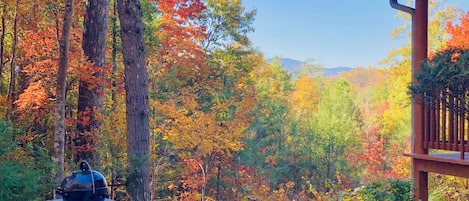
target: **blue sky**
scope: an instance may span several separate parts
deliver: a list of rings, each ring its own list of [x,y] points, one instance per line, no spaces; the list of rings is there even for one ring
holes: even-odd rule
[[[391,39],[391,31],[402,24],[401,20],[395,17],[397,10],[392,9],[389,5],[389,0],[260,0],[243,0],[243,5],[248,9],[258,9],[254,25],[255,31],[249,34],[254,46],[264,53],[267,58],[278,56],[304,61],[311,58],[325,67],[333,67],[344,66],[357,67],[378,66],[378,62],[385,57],[392,48],[397,48],[406,43],[408,39]],[[466,11],[469,11],[469,0],[447,0],[443,5],[458,5]],[[408,0],[400,0],[402,4]]]

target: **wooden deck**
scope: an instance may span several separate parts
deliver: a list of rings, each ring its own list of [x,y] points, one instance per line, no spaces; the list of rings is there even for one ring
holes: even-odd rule
[[[466,158],[465,156],[463,161],[461,158],[461,153],[459,152],[431,152],[433,153],[425,154],[418,154],[406,153],[403,155],[413,158],[424,160],[428,160],[440,162],[455,163],[453,164],[468,165],[469,167],[469,154]]]

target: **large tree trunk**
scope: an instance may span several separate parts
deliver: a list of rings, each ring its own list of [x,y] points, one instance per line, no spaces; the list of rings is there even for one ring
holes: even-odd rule
[[[5,42],[6,28],[5,15],[6,9],[6,5],[5,3],[2,9],[1,25],[2,29],[0,36],[0,83],[1,85],[1,80],[3,80],[3,76],[4,58]]]
[[[125,71],[126,110],[127,130],[127,151],[129,163],[129,167],[131,171],[129,178],[127,187],[134,201],[146,201],[150,200],[150,183],[151,181],[149,169],[149,114],[148,91],[148,77],[146,65],[144,39],[143,34],[142,13],[139,0],[118,0],[118,8],[121,27],[122,43]]]
[[[103,82],[102,80],[104,76],[102,72],[98,72],[91,76],[96,76],[100,82],[91,84],[98,85],[91,88],[86,81],[80,80],[79,88],[78,109],[78,120],[77,127],[78,133],[75,140],[75,146],[87,147],[91,147],[91,150],[83,149],[77,149],[83,151],[77,151],[74,158],[76,162],[85,159],[93,160],[96,159],[96,151],[95,153],[96,139],[97,135],[100,129],[100,122],[96,118],[98,113],[101,113],[103,102]],[[105,63],[106,51],[107,28],[108,18],[109,0],[89,0],[87,6],[84,22],[83,44],[82,45],[84,53],[93,64],[98,67],[104,67]],[[83,125],[84,119],[90,119],[89,123]],[[91,132],[91,135],[86,135],[85,132]]]
[[[56,121],[54,137],[54,156],[55,174],[54,176],[55,184],[60,184],[60,183],[64,177],[64,156],[65,134],[65,98],[66,78],[68,69],[69,57],[68,53],[69,49],[69,41],[71,30],[72,25],[73,9],[73,0],[66,0],[65,9],[63,28],[62,35],[59,41],[60,45],[60,50],[58,72],[57,78],[56,95],[56,109],[55,113]]]

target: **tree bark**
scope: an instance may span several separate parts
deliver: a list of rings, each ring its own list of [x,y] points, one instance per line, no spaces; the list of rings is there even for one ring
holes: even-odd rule
[[[68,69],[69,57],[68,50],[69,52],[69,40],[72,26],[73,8],[73,0],[66,0],[65,5],[64,21],[63,26],[62,35],[59,41],[59,46],[60,50],[58,70],[56,92],[56,109],[55,114],[56,120],[54,138],[54,157],[53,157],[55,168],[55,172],[54,176],[55,184],[60,184],[64,176],[64,157],[65,135],[65,98],[66,78]],[[62,196],[57,195],[59,199]]]
[[[134,201],[146,201],[150,200],[150,183],[151,181],[149,169],[149,114],[148,91],[148,75],[146,67],[145,49],[143,33],[142,14],[141,8],[139,0],[118,0],[118,10],[121,27],[122,45],[124,61],[125,85],[126,96],[127,144],[127,150],[130,172],[127,187]]]
[[[4,49],[5,43],[6,27],[5,16],[6,8],[6,4],[5,4],[2,9],[1,25],[2,29],[0,37],[0,82],[3,78],[3,74],[4,60]]]
[[[83,159],[94,160],[97,158],[95,149],[96,145],[96,139],[100,129],[100,121],[96,118],[98,113],[101,113],[103,104],[103,75],[102,71],[89,76],[94,76],[99,80],[98,83],[92,83],[98,86],[90,88],[89,83],[80,79],[79,89],[78,108],[78,120],[77,127],[78,133],[75,139],[75,146],[84,146],[91,147],[91,150],[83,149],[78,150],[85,150],[75,152],[75,161],[78,162]],[[82,47],[85,55],[87,56],[89,61],[98,67],[104,67],[105,63],[106,52],[109,0],[89,0],[87,4],[86,15],[84,19],[84,27]],[[85,118],[90,119],[89,123],[85,125],[82,123]],[[85,132],[91,132],[91,135],[85,135]]]

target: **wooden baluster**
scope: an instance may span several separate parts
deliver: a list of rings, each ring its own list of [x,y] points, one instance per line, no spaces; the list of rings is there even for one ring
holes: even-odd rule
[[[429,127],[430,121],[429,117],[430,117],[429,113],[428,104],[425,103],[425,101],[422,101],[423,114],[423,118],[422,122],[423,126],[423,145],[425,149],[428,149],[429,147],[429,139],[430,131]]]
[[[469,94],[469,92],[467,89],[466,92],[464,94],[464,101],[462,107],[463,107],[462,112],[464,113],[464,117],[463,119],[464,123],[464,127],[463,128],[466,141],[464,145],[464,151],[467,152],[469,147],[467,146],[469,142],[468,140],[469,140],[469,104],[466,99]]]
[[[440,103],[441,93],[439,93],[439,97],[435,100],[435,108],[436,116],[435,122],[436,140],[437,143],[436,146],[437,149],[441,149],[441,143],[440,136],[442,132],[441,131],[441,116],[442,112],[440,107]]]
[[[430,106],[427,110],[429,110],[430,114],[430,121],[427,123],[429,123],[430,135],[430,140],[431,144],[430,145],[433,149],[437,148],[437,143],[438,143],[436,139],[437,138],[436,125],[437,123],[436,118],[437,108],[435,102],[433,102],[437,100],[432,100]]]
[[[455,124],[454,130],[456,139],[456,151],[459,151],[460,146],[461,136],[460,137],[459,132],[460,118],[459,120],[460,114],[458,110],[459,102],[459,96],[456,94],[454,98],[455,99],[453,107],[454,112],[455,116],[454,118]]]
[[[465,95],[464,93],[460,95],[460,99],[458,107],[459,113],[459,122],[460,120],[459,127],[459,134],[461,139],[460,146],[460,159],[463,160],[464,160],[465,145],[465,134],[464,130],[465,124],[464,125],[465,117],[465,113],[463,107],[464,109],[465,103]]]
[[[455,150],[455,141],[457,141],[457,139],[455,139],[454,130],[454,110],[453,105],[454,101],[453,97],[450,96],[449,99],[448,107],[449,111],[449,131],[450,147],[451,145],[450,150]]]
[[[446,108],[445,103],[447,96],[444,94],[442,94],[443,98],[442,98],[440,103],[439,104],[441,108],[441,112],[442,116],[441,118],[442,124],[441,122],[442,129],[441,127],[442,133],[442,140],[444,144],[443,145],[443,149],[448,150],[449,148],[448,144],[447,143],[448,140],[447,135],[447,106]]]

